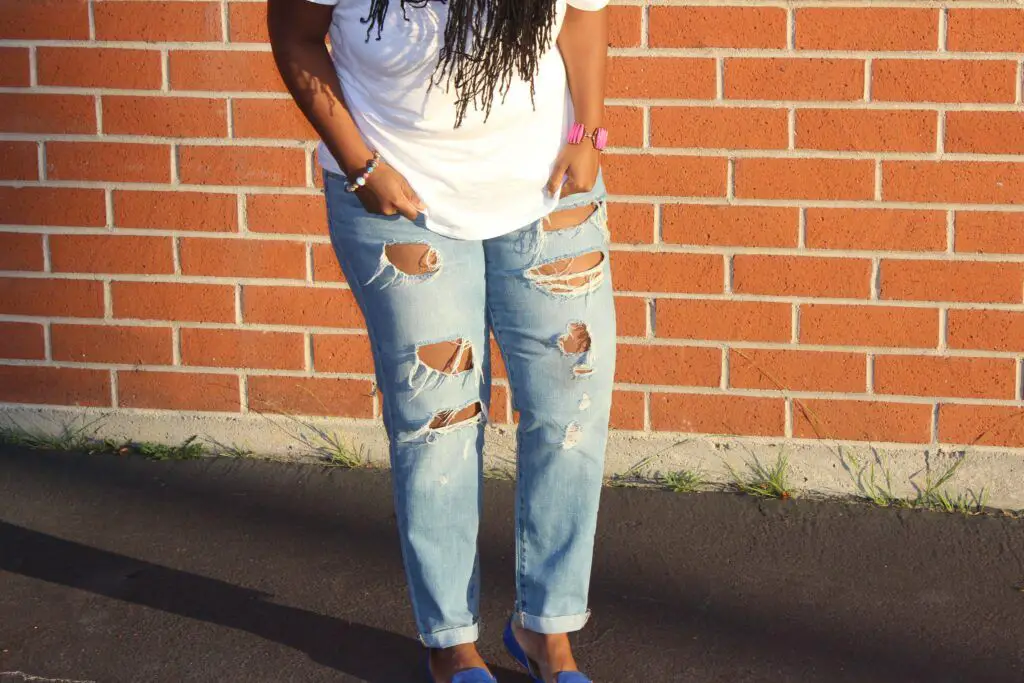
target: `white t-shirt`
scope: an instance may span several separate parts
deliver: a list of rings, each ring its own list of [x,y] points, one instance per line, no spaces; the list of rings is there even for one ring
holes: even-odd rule
[[[483,114],[471,105],[460,128],[454,128],[457,96],[454,88],[429,87],[437,64],[447,18],[448,3],[429,2],[423,7],[408,6],[405,19],[399,0],[392,0],[378,42],[376,25],[367,42],[367,24],[360,21],[369,14],[370,0],[309,0],[316,3],[335,6],[330,34],[333,58],[347,104],[367,144],[403,175],[426,205],[425,215],[427,228],[452,238],[481,240],[506,234],[544,217],[556,207],[558,201],[544,190],[573,117],[563,59],[554,42],[540,60],[532,102],[529,83],[515,76],[506,98],[496,95],[490,116],[485,123]],[[609,0],[557,0],[557,18],[552,35],[557,37],[565,16],[567,3],[584,10],[600,10]],[[318,155],[322,168],[343,174],[336,161],[321,142]]]

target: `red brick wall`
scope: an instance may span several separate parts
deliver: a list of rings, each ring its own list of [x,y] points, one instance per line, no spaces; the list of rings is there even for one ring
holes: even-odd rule
[[[899,2],[674,0],[614,6],[610,100],[615,148],[606,156],[621,342],[614,422],[618,429],[915,443],[969,443],[1024,447],[1020,359],[1024,352],[1024,119],[1021,96],[1024,8],[1016,2]],[[263,1],[0,0],[0,402],[236,413],[267,409],[375,420],[370,359],[358,311],[338,272],[326,236],[310,130],[284,94],[265,41]],[[508,421],[507,396],[499,367],[495,419]]]

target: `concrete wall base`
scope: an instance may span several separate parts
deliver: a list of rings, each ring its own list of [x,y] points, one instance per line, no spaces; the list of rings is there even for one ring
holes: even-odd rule
[[[781,453],[788,457],[791,487],[804,496],[856,496],[871,477],[870,466],[874,464],[876,483],[883,484],[888,471],[892,494],[914,498],[916,486],[923,486],[930,471],[935,477],[961,457],[966,460],[945,489],[952,495],[985,492],[987,505],[999,509],[1024,510],[1024,451],[1002,449],[949,446],[907,446],[801,440],[616,431],[609,442],[606,465],[607,476],[636,472],[650,476],[657,472],[700,469],[710,484],[719,485],[730,482],[729,466],[742,473],[755,458],[765,465],[774,464]],[[260,414],[232,415],[135,410],[84,409],[0,404],[0,429],[17,428],[54,435],[70,424],[93,437],[177,445],[195,435],[213,450],[235,449],[270,458],[322,463],[325,437],[336,438],[367,463],[382,467],[388,464],[387,440],[381,425],[361,420],[292,417]],[[515,468],[515,431],[512,425],[489,426],[485,465],[492,473],[513,476]]]

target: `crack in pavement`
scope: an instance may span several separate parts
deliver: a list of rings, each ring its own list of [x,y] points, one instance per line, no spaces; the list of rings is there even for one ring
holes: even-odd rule
[[[60,678],[45,678],[31,675],[21,671],[0,671],[0,683],[36,682],[43,683],[97,683],[94,681],[80,680]]]

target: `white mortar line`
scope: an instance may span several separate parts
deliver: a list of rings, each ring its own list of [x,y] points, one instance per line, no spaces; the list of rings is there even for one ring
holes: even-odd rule
[[[170,177],[170,183],[171,187],[181,187],[179,157],[179,146],[176,144],[172,144],[169,149]]]
[[[874,191],[875,197],[875,201],[881,202],[884,201],[884,189],[883,184],[884,180],[883,171],[883,162],[880,158],[875,161],[875,186]]]
[[[947,126],[947,112],[944,110],[939,110],[936,129],[936,150],[938,155],[943,156],[945,153],[945,142]]]
[[[792,438],[794,434],[794,417],[793,398],[786,396],[784,402],[784,438]]]
[[[726,294],[731,294],[733,290],[734,264],[734,259],[732,254],[727,253],[723,255],[724,261],[723,275],[724,273],[723,292]]]
[[[791,314],[791,343],[795,345],[799,345],[800,333],[800,324],[801,320],[800,315],[800,303],[796,303],[792,305]]]
[[[241,371],[238,375],[239,401],[239,412],[245,414],[250,412],[248,401],[248,375]]]
[[[807,248],[807,211],[806,207],[800,207],[798,210],[798,238],[797,249],[802,250]]]
[[[96,126],[97,126],[96,137],[105,138],[104,127],[102,101],[102,97],[98,94],[94,99]]]
[[[242,285],[235,285],[234,290],[235,319],[235,323],[239,325],[243,324],[243,316]]]
[[[41,326],[43,331],[44,343],[44,359],[48,361],[53,361],[53,351],[51,323],[49,322],[44,322]]]
[[[114,369],[110,369],[110,376],[111,404],[113,408],[119,408],[119,393],[118,372]]]
[[[664,214],[662,206],[659,202],[658,203],[653,204],[653,216],[654,220],[652,242],[654,244],[661,244],[664,239],[663,224],[664,218]]]
[[[652,432],[651,409],[651,396],[649,392],[645,392],[642,394],[643,398],[643,432]]]
[[[177,366],[183,365],[182,356],[181,333],[181,327],[178,323],[171,326],[172,342],[172,365]]]
[[[30,76],[30,80],[29,87],[35,89],[38,85],[38,64],[37,49],[35,45],[30,45],[28,48]]]
[[[787,31],[786,44],[787,50],[794,51],[796,50],[796,42],[797,16],[794,7],[790,6],[786,6],[786,27]]]
[[[52,272],[51,252],[50,248],[49,235],[44,233],[41,237],[42,243],[41,245],[43,258],[43,272],[48,274]]]
[[[220,4],[221,22],[222,35],[221,39],[223,43],[229,43],[230,27],[230,22],[228,4],[225,0],[221,0]]]
[[[247,195],[241,192],[237,197],[237,224],[238,222],[237,232],[243,235],[249,235],[247,203]]]
[[[90,41],[96,41],[96,28],[94,6],[94,0],[88,0],[87,5],[88,31]]]
[[[930,427],[931,441],[933,443],[939,443],[939,407],[940,405],[937,401],[932,407]]]
[[[113,230],[115,225],[115,215],[113,197],[113,191],[108,188],[104,190],[104,204],[105,208],[106,230]]]
[[[729,347],[724,344],[721,348],[721,362],[719,387],[723,390],[728,390],[731,372]]]
[[[952,210],[947,210],[947,241],[946,250],[948,254],[955,254],[956,234],[956,212]]]
[[[314,373],[313,339],[313,334],[307,332],[304,335],[303,341],[304,355],[304,370],[311,374]]]
[[[867,394],[875,394],[874,378],[875,368],[875,354],[871,353],[866,356],[866,364],[865,368],[866,374],[865,390]]]
[[[656,337],[656,298],[652,298],[647,300],[646,301],[646,339],[652,339]]]
[[[37,169],[39,178],[43,181],[45,181],[47,177],[47,159],[45,142],[37,142]]]
[[[649,45],[649,34],[650,20],[649,16],[650,6],[646,2],[641,8],[640,13],[641,24],[640,27],[641,32],[640,41],[640,46],[646,49]]]
[[[716,92],[715,99],[719,101],[725,100],[725,59],[718,57],[715,62],[716,82]]]
[[[942,306],[939,310],[938,342],[936,350],[944,355],[948,350],[949,320],[948,309]]]
[[[736,158],[730,157],[727,161],[726,196],[725,198],[727,202],[732,203],[736,198],[736,193],[735,189],[736,181],[735,177],[736,175]]]
[[[948,18],[948,8],[944,6],[939,9],[939,17],[938,38],[937,51],[940,53],[946,53],[948,49],[948,29],[949,25]]]
[[[642,124],[643,128],[642,137],[642,144],[644,149],[651,147],[652,116],[651,107],[645,106],[642,109]]]
[[[1015,103],[1018,105],[1024,104],[1024,59],[1018,61],[1016,79],[1016,88]]]
[[[235,139],[234,110],[234,98],[228,97],[226,101],[227,131],[226,137],[229,139]]]
[[[1018,401],[1024,400],[1024,378],[1022,378],[1022,373],[1024,373],[1024,359],[1017,357],[1016,377],[1015,396]]]
[[[112,292],[111,281],[108,279],[102,279],[103,288],[104,310],[104,315],[103,319],[106,321],[110,321],[114,319],[112,300]]]
[[[873,300],[881,300],[881,257],[875,257],[871,259],[871,271],[869,288],[870,292],[869,298]]]
[[[314,279],[313,244],[307,243],[305,246],[305,254],[306,282],[313,284]]]
[[[796,127],[797,119],[796,108],[789,108],[787,115],[788,137],[788,149],[792,151],[797,149],[797,131]]]
[[[182,275],[180,248],[180,237],[176,236],[171,239],[172,258],[174,273],[178,275]]]
[[[168,50],[161,50],[160,54],[161,76],[161,80],[160,91],[166,93],[171,92],[170,81],[169,52]]]

